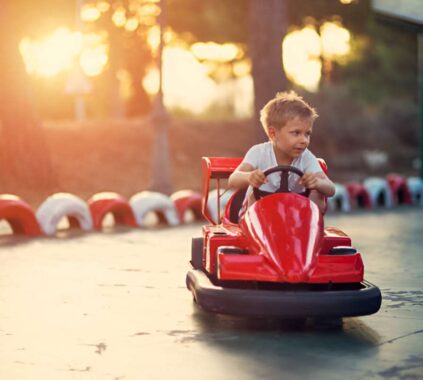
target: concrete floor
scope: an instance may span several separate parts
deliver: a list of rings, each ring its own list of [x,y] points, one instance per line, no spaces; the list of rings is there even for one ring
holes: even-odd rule
[[[366,278],[379,286],[383,294],[382,309],[374,316],[344,319],[343,326],[337,328],[315,325],[298,330],[273,320],[251,320],[210,315],[197,309],[185,287],[185,274],[189,257],[191,236],[199,236],[202,227],[198,224],[176,228],[145,230],[120,230],[108,233],[73,234],[52,239],[47,238],[22,240],[4,238],[0,240],[0,379],[192,379],[423,379],[423,209],[399,208],[391,211],[365,212],[327,215],[326,225],[336,225],[349,234],[363,255],[366,267]]]

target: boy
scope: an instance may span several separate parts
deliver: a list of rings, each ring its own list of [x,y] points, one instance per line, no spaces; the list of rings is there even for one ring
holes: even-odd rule
[[[252,187],[259,187],[263,190],[273,192],[279,188],[280,175],[270,175],[266,178],[263,171],[271,167],[279,165],[290,165],[299,169],[305,174],[301,178],[294,174],[289,174],[289,190],[296,192],[303,192],[306,188],[311,190],[309,198],[317,204],[321,212],[325,213],[325,205],[324,198],[333,196],[335,192],[335,187],[331,180],[324,174],[315,156],[307,149],[309,145],[314,121],[318,116],[315,110],[294,92],[283,92],[278,94],[263,107],[260,114],[260,121],[270,141],[255,145],[248,151],[240,165],[231,175],[228,183],[231,188],[241,189],[249,186],[245,199],[251,205],[255,200],[252,191]],[[243,212],[245,209],[246,201],[244,201]]]

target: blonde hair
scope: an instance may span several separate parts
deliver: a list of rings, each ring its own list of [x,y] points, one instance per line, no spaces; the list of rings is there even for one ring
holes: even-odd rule
[[[318,115],[315,109],[310,106],[303,98],[293,91],[288,92],[280,92],[264,106],[260,112],[260,121],[267,135],[269,127],[272,127],[278,130],[287,124],[287,122],[296,118],[307,119],[311,119],[313,123],[318,116]]]

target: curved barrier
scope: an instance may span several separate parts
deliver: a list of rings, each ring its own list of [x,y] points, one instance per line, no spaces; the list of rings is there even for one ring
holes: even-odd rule
[[[137,226],[132,208],[128,200],[119,194],[112,192],[103,192],[93,195],[88,201],[88,205],[91,213],[94,229],[101,230],[104,217],[109,213],[113,215],[116,224],[125,225],[133,227]]]
[[[393,201],[396,205],[407,204],[412,204],[412,199],[410,191],[408,185],[407,181],[404,177],[397,174],[387,174],[386,178],[391,190]]]
[[[407,184],[410,192],[413,204],[419,205],[423,206],[423,181],[421,178],[417,177],[409,177],[407,180]]]
[[[27,203],[17,196],[9,194],[0,195],[0,220],[6,220],[9,224],[14,234],[24,234],[30,236],[38,236],[42,234],[41,230],[35,215],[31,207]]]
[[[218,196],[217,191],[216,189],[209,191],[208,203],[208,207],[210,214],[210,215],[214,221],[218,220],[217,197]],[[220,217],[222,218],[226,206],[228,202],[234,193],[234,189],[227,189],[223,191],[222,191],[220,199]]]
[[[345,186],[341,184],[337,183],[335,183],[335,193],[333,197],[328,198],[327,202],[329,211],[340,211],[347,212],[351,211],[351,208],[349,195],[347,190]]]
[[[56,193],[46,199],[37,210],[36,216],[41,228],[46,235],[51,236],[56,233],[58,224],[62,218],[66,217],[69,221],[70,226],[75,227],[80,227],[82,230],[87,231],[91,230],[93,225],[92,218],[88,206],[81,198],[69,193]]]
[[[391,208],[393,205],[392,199],[392,195],[390,187],[385,179],[377,177],[370,177],[365,179],[363,183],[364,186],[370,195],[372,206],[374,208],[378,207],[382,207]]]
[[[170,197],[174,204],[180,221],[182,224],[184,221],[184,217],[187,210],[191,210],[197,220],[203,219],[201,209],[202,196],[198,193],[191,190],[181,190],[172,194]]]
[[[137,225],[143,227],[145,226],[144,218],[148,213],[153,212],[158,216],[160,221],[164,221],[171,226],[179,225],[179,218],[175,207],[171,199],[167,196],[159,192],[143,191],[132,196],[129,202],[133,211]]]
[[[364,185],[358,182],[350,182],[346,184],[346,188],[349,196],[351,208],[364,208],[368,209],[372,207],[372,203],[370,195]]]

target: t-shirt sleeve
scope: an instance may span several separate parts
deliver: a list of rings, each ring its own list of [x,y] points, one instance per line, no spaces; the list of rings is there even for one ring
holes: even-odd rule
[[[259,150],[257,145],[254,145],[254,146],[250,148],[244,157],[244,158],[241,164],[247,163],[248,164],[249,164],[255,168],[258,168],[259,164]]]
[[[304,171],[309,171],[313,173],[323,172],[323,171],[317,159],[314,154],[307,150],[304,155]]]

